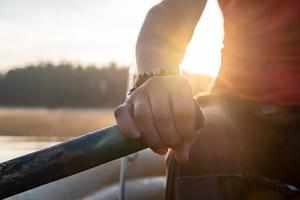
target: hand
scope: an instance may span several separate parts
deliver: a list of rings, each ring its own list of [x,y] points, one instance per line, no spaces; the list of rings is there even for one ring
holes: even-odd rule
[[[166,154],[169,148],[175,151],[175,155],[178,161],[187,163],[189,155],[189,150],[194,137],[197,133],[196,126],[196,107],[193,99],[192,90],[189,82],[180,76],[157,76],[149,79],[140,87],[131,94],[127,101],[118,107],[115,111],[115,118],[120,129],[128,138],[137,139],[142,138],[145,143],[155,152],[162,155]]]

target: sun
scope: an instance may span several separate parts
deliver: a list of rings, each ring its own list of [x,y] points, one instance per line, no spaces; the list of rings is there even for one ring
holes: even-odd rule
[[[216,1],[208,1],[206,7],[202,16],[197,26],[192,39],[187,49],[185,57],[181,65],[181,69],[187,71],[191,73],[195,73],[208,75],[212,77],[216,77],[218,73],[221,62],[221,50],[223,46],[223,38],[224,34],[223,25],[223,20],[221,12],[219,7]]]

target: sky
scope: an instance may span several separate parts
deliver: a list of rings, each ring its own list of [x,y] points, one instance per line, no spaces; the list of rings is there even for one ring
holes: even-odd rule
[[[158,0],[21,0],[0,0],[0,72],[4,72],[12,68],[24,66],[25,64],[36,63],[42,61],[50,61],[54,62],[69,61],[76,63],[81,63],[85,65],[94,64],[100,65],[108,62],[115,61],[118,63],[128,65],[134,65],[135,61],[135,42],[144,19],[147,12],[151,7],[161,1]],[[208,4],[194,34],[181,67],[186,70],[207,75],[216,76],[220,63],[220,50],[222,47],[223,33],[222,26],[222,18],[217,4],[217,0],[208,0]]]

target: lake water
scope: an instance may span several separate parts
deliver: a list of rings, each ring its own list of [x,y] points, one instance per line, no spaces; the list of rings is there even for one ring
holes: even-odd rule
[[[120,160],[116,160],[111,162],[63,179],[45,185],[8,198],[7,200],[41,200],[39,199],[48,200],[56,199],[59,200],[71,199],[100,200],[113,200],[117,199],[119,193],[118,188],[118,181],[120,166]],[[131,182],[128,180],[144,177],[155,177],[164,175],[164,158],[154,154],[149,150],[145,150],[140,153],[136,160],[128,163],[128,168],[126,172],[126,178],[128,182],[127,194],[131,195],[129,199],[135,200],[140,198],[142,194],[147,196],[147,200],[162,199],[164,181],[163,177],[140,180]],[[22,136],[0,136],[0,163],[17,157],[26,154],[55,145],[68,139],[69,138],[57,137],[44,137]],[[153,194],[156,196],[152,198]]]
[[[96,130],[106,127],[114,123],[113,109],[101,109],[97,108],[91,109],[60,108],[56,109],[38,108],[6,107],[0,107],[0,162],[1,162],[38,150],[54,145],[69,138],[74,137]]]
[[[55,145],[65,140],[67,138],[55,137],[45,137],[23,136],[0,136],[0,162],[3,162],[20,156],[26,154],[42,149]]]
[[[23,155],[52,146],[69,139],[91,131],[97,130],[114,124],[113,109],[69,109],[61,108],[57,109],[35,108],[8,108],[0,107],[0,162],[4,162]],[[120,166],[120,160],[116,160],[111,162],[74,175],[48,184],[20,194],[10,197],[9,200],[41,200],[51,200],[55,199],[60,200],[71,199],[108,200],[116,199],[118,182]],[[164,175],[164,158],[154,154],[149,150],[142,151],[135,161],[128,163],[128,168],[126,172],[128,180],[144,177],[160,176]],[[162,178],[151,181],[147,179],[144,185],[139,182],[133,185],[140,185],[144,190],[134,187],[145,194],[153,187],[147,183],[152,183],[160,188],[163,188],[163,180]],[[110,198],[107,198],[108,191],[104,188],[113,186],[110,190]],[[128,192],[134,194],[137,192]]]

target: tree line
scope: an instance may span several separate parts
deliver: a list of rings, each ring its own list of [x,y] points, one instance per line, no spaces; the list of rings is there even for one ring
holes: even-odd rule
[[[0,105],[17,106],[34,106],[57,107],[112,107],[118,105],[123,102],[125,97],[127,88],[128,66],[122,66],[112,63],[99,67],[93,65],[85,67],[75,66],[70,63],[52,64],[54,63],[41,63],[34,65],[29,65],[21,68],[13,69],[4,74],[0,75]],[[206,90],[211,80],[209,77],[201,76],[189,76],[196,92]]]

